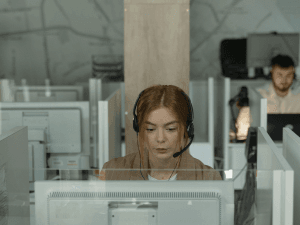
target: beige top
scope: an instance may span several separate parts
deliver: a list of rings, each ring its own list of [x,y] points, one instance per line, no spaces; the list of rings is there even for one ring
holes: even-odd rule
[[[105,163],[100,174],[99,179],[104,180],[145,180],[149,180],[147,170],[142,170],[140,173],[140,164],[141,160],[138,152],[136,153],[129,154],[124,157],[115,158]],[[222,180],[220,173],[209,166],[205,165],[199,160],[195,158],[190,155],[189,150],[188,150],[178,157],[182,157],[179,166],[178,170],[173,173],[177,173],[176,180]],[[144,154],[145,165],[149,168],[148,154]]]
[[[292,89],[294,90],[289,89],[288,93],[285,97],[281,97],[276,94],[272,81],[268,84],[267,84],[262,87],[256,89],[263,97],[267,99],[267,113],[270,114],[274,113],[275,114],[281,114],[279,113],[285,114],[289,113],[294,114],[300,113],[300,91],[299,93],[300,87]]]

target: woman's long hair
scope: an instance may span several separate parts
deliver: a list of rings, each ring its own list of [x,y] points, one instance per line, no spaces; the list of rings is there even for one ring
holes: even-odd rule
[[[139,135],[138,137],[140,154],[141,154],[143,168],[145,168],[144,161],[144,155],[145,151],[144,140],[146,127],[145,126],[145,121],[148,117],[151,112],[160,108],[164,107],[171,111],[176,118],[179,123],[179,137],[177,143],[179,147],[178,151],[182,150],[180,146],[181,146],[182,137],[187,141],[188,137],[187,130],[187,126],[186,122],[188,118],[189,114],[189,108],[188,110],[189,103],[187,98],[183,95],[184,91],[180,88],[176,86],[172,85],[154,85],[144,90],[138,102],[136,112],[137,117],[138,121],[139,131]],[[190,120],[193,118],[189,118]]]

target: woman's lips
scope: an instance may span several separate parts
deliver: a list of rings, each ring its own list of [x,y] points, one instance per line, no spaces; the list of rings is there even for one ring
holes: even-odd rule
[[[155,149],[159,152],[163,152],[167,151],[167,149]]]

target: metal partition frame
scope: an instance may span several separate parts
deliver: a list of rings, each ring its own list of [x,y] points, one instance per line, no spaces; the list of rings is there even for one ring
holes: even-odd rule
[[[98,101],[102,101],[102,80],[100,79],[92,78],[90,79],[89,80],[89,106],[90,114],[89,112],[90,118],[90,136],[92,152],[92,166],[95,168],[99,167],[98,166],[98,162],[97,157],[99,148],[97,138],[98,140]]]
[[[209,134],[208,136],[209,140],[208,140],[212,148],[212,159],[214,162],[214,113],[215,115],[214,107],[214,103],[215,99],[214,94],[214,79],[213,77],[209,77],[208,80],[208,134]]]
[[[223,125],[222,130],[223,134],[222,136],[223,148],[224,154],[223,152],[224,158],[224,170],[229,170],[229,154],[228,149],[229,141],[230,121],[230,108],[229,104],[230,96],[230,78],[224,78],[222,77],[221,83],[223,86],[223,91],[224,91],[222,100],[221,98],[219,103],[223,104]]]

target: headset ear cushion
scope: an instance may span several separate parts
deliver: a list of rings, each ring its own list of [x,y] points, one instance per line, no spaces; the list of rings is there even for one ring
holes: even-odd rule
[[[136,130],[134,131],[138,133],[139,131],[138,122],[136,118],[134,116],[133,123],[133,129]]]
[[[188,133],[189,137],[191,138],[194,134],[194,126],[192,122],[189,126]]]

